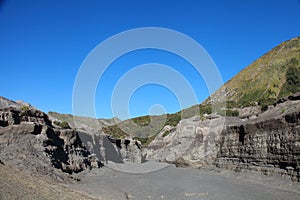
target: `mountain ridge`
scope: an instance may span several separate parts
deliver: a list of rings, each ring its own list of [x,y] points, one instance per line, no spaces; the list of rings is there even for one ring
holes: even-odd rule
[[[96,131],[100,130],[105,126],[110,126],[120,122],[122,121],[116,117],[109,119],[100,118],[96,118],[80,116],[75,116],[71,114],[62,114],[57,112],[51,111],[50,111],[47,113],[53,121],[59,121],[63,122],[64,121],[68,123],[71,127],[84,129]]]
[[[155,116],[155,118],[160,118],[165,121],[165,125],[169,125],[174,126],[178,124],[180,120],[190,118],[197,115],[204,119],[207,115],[216,114],[227,116],[236,116],[252,114],[253,109],[257,112],[264,109],[272,105],[279,99],[300,91],[300,36],[299,36],[283,42],[260,57],[228,81],[215,92],[200,104],[191,107],[172,114],[167,114],[159,116]],[[103,131],[107,134],[113,135],[119,137],[124,137],[130,135],[121,127],[127,127],[128,122],[132,121],[139,125],[144,126],[151,123],[150,116],[143,116],[125,120],[112,126],[104,127]],[[131,129],[131,135],[144,141],[144,144],[148,144],[151,140],[159,131],[158,127],[152,128],[156,133],[147,136],[138,129]],[[258,105],[261,109],[250,108]],[[249,110],[245,114],[244,108]],[[135,134],[137,131],[139,134]]]

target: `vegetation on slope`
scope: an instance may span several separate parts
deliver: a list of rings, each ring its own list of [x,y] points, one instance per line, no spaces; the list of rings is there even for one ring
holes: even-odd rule
[[[53,123],[58,126],[62,128],[63,129],[70,129],[71,128],[68,123],[69,122],[64,121],[60,122],[61,121],[54,121]]]
[[[291,93],[295,93],[300,91],[300,67],[299,60],[293,58],[287,66],[286,79],[286,81],[283,86],[279,94],[279,97],[282,97],[290,95]]]
[[[204,114],[210,114],[215,111],[211,105],[217,106],[218,103],[225,100],[225,106],[220,106],[223,107],[216,110],[218,114],[229,116],[238,116],[239,112],[235,108],[247,107],[250,106],[261,105],[263,109],[272,104],[278,99],[296,92],[300,92],[300,37],[297,37],[283,43],[274,48],[247,67],[225,84],[214,94],[201,104],[188,108],[176,113],[159,116],[155,116],[158,120],[165,121],[165,125],[176,126],[181,119],[189,118],[198,115],[203,118]],[[151,122],[152,117],[146,116],[132,119],[133,122],[139,125],[139,128],[129,125],[128,120],[112,126],[106,127],[102,130],[107,134],[113,135],[118,137],[133,136],[141,140],[143,144],[148,144],[163,127],[163,126]]]
[[[297,37],[285,42],[274,48],[263,56],[247,67],[220,88],[210,99],[205,101],[205,103],[209,103],[217,101],[225,96],[227,101],[234,105],[234,107],[243,107],[252,106],[257,104],[264,105],[269,105],[274,103],[274,101],[281,97],[300,91],[299,82],[299,71],[300,49],[300,37]]]
[[[150,143],[161,130],[165,125],[176,126],[181,119],[185,119],[190,118],[197,115],[202,116],[205,114],[212,114],[212,107],[209,105],[195,105],[194,107],[188,108],[176,113],[157,116],[143,116],[126,120],[112,126],[103,127],[102,129],[105,134],[111,135],[118,138],[124,138],[130,136],[142,142],[142,144],[146,145]]]

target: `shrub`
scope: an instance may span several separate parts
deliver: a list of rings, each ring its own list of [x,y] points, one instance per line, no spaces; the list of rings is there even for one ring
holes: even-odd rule
[[[116,138],[121,139],[125,138],[125,137],[129,135],[123,131],[119,126],[120,125],[114,125],[112,126],[103,127],[102,130],[104,133],[112,136]]]
[[[239,111],[237,110],[227,110],[226,112],[226,116],[239,116]]]
[[[181,112],[177,112],[179,113],[172,114],[168,114],[167,117],[165,125],[167,125],[176,126],[179,122],[181,119]]]
[[[286,80],[288,85],[287,87],[290,92],[294,93],[300,91],[300,72],[299,67],[295,66],[291,67],[289,67],[287,71]]]
[[[171,132],[172,131],[168,130],[164,132],[162,136],[163,137],[165,137],[171,133]]]
[[[258,89],[254,91],[249,93],[244,94],[239,100],[238,105],[239,103],[242,107],[255,106],[256,104],[256,102],[258,102],[264,92],[264,90],[260,89]]]
[[[61,121],[54,121],[54,124],[62,128],[63,129],[70,129],[71,128],[68,123],[69,122],[64,121],[60,122]]]
[[[229,109],[235,108],[239,108],[240,106],[237,102],[230,100],[228,101],[226,101],[227,107]]]
[[[224,116],[239,116],[239,111],[237,110],[233,110],[229,109],[227,110],[221,110],[217,112],[219,115]]]
[[[293,93],[299,92],[300,90],[300,69],[299,62],[297,59],[293,58],[288,64],[288,68],[286,74],[286,81],[282,88],[280,92],[279,97],[282,97],[287,96]]]
[[[200,114],[199,112],[200,115],[207,114],[211,114],[212,112],[212,106],[210,105],[199,105]]]
[[[27,115],[28,111],[29,113],[30,107],[29,106],[23,105],[20,107],[21,111],[20,115],[22,116]]]
[[[139,140],[142,144],[142,145],[146,146],[150,144],[155,138],[157,135],[157,134],[153,135],[152,135],[148,137],[135,137],[132,139]]]
[[[201,121],[205,121],[206,119],[207,118],[203,115],[200,115],[200,119]]]
[[[132,119],[134,123],[135,123],[141,126],[145,126],[149,125],[151,121],[150,116],[140,116],[142,117],[137,117]]]

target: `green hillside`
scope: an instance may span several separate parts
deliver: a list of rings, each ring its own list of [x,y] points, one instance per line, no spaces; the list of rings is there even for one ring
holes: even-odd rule
[[[140,117],[124,121],[112,126],[103,127],[103,131],[107,134],[113,135],[116,137],[122,137],[129,136],[136,137],[146,144],[150,142],[163,126],[158,121],[163,121],[167,125],[175,126],[183,118],[189,118],[198,115],[202,118],[205,113],[209,114],[216,111],[212,109],[212,105],[216,107],[218,103],[226,102],[220,109],[217,109],[218,114],[230,116],[237,116],[239,113],[233,108],[238,108],[257,105],[257,104],[263,106],[273,104],[277,99],[300,91],[300,37],[297,37],[283,43],[274,48],[247,67],[226,83],[215,93],[201,104],[188,108],[176,113],[153,117],[154,121],[152,124],[149,116]],[[140,126],[134,126],[135,123]]]
[[[291,94],[300,91],[300,68],[299,64],[300,58],[300,37],[297,37],[283,43],[274,48],[247,67],[220,88],[210,99],[205,101],[205,103],[213,103],[225,96],[228,103],[237,107],[242,107],[255,105],[256,103],[261,104],[272,104],[277,99]]]
[[[102,128],[103,132],[109,135],[119,138],[123,138],[129,136],[140,140],[143,144],[147,144],[152,141],[156,135],[160,132],[163,127],[167,125],[176,126],[181,119],[185,119],[190,118],[197,115],[203,117],[204,114],[212,114],[212,107],[209,105],[199,104],[201,105],[196,105],[178,112],[177,113],[155,116],[143,116],[130,119],[121,122],[111,126],[107,126]],[[231,111],[226,113],[226,114],[232,115]]]

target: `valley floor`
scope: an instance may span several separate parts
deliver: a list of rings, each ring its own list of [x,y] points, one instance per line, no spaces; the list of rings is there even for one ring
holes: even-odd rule
[[[147,199],[188,200],[252,200],[283,199],[296,200],[300,199],[300,183],[294,183],[289,180],[276,177],[260,176],[253,173],[241,173],[237,178],[235,173],[227,171],[217,172],[188,168],[177,168],[172,165],[167,165],[155,171],[148,173],[127,173],[115,170],[107,165],[100,169],[95,169],[79,174],[80,182],[67,184],[56,183],[50,180],[45,180],[40,177],[32,176],[4,165],[0,165],[0,199],[44,199],[48,200],[67,199],[76,199],[125,200],[132,199],[143,200]]]
[[[256,175],[251,173],[249,174],[245,173],[238,177],[230,172],[224,174],[211,172],[207,170],[203,170],[187,168],[177,168],[174,166],[170,165],[155,172],[138,174],[126,173],[114,170],[106,166],[101,169],[97,169],[85,174],[81,174],[81,181],[70,187],[87,192],[92,195],[99,198],[120,200],[125,199],[136,199],[141,200],[148,199],[187,200],[197,200],[201,199],[206,200],[256,200],[283,199],[296,200],[300,199],[300,183],[294,183],[289,180]]]

